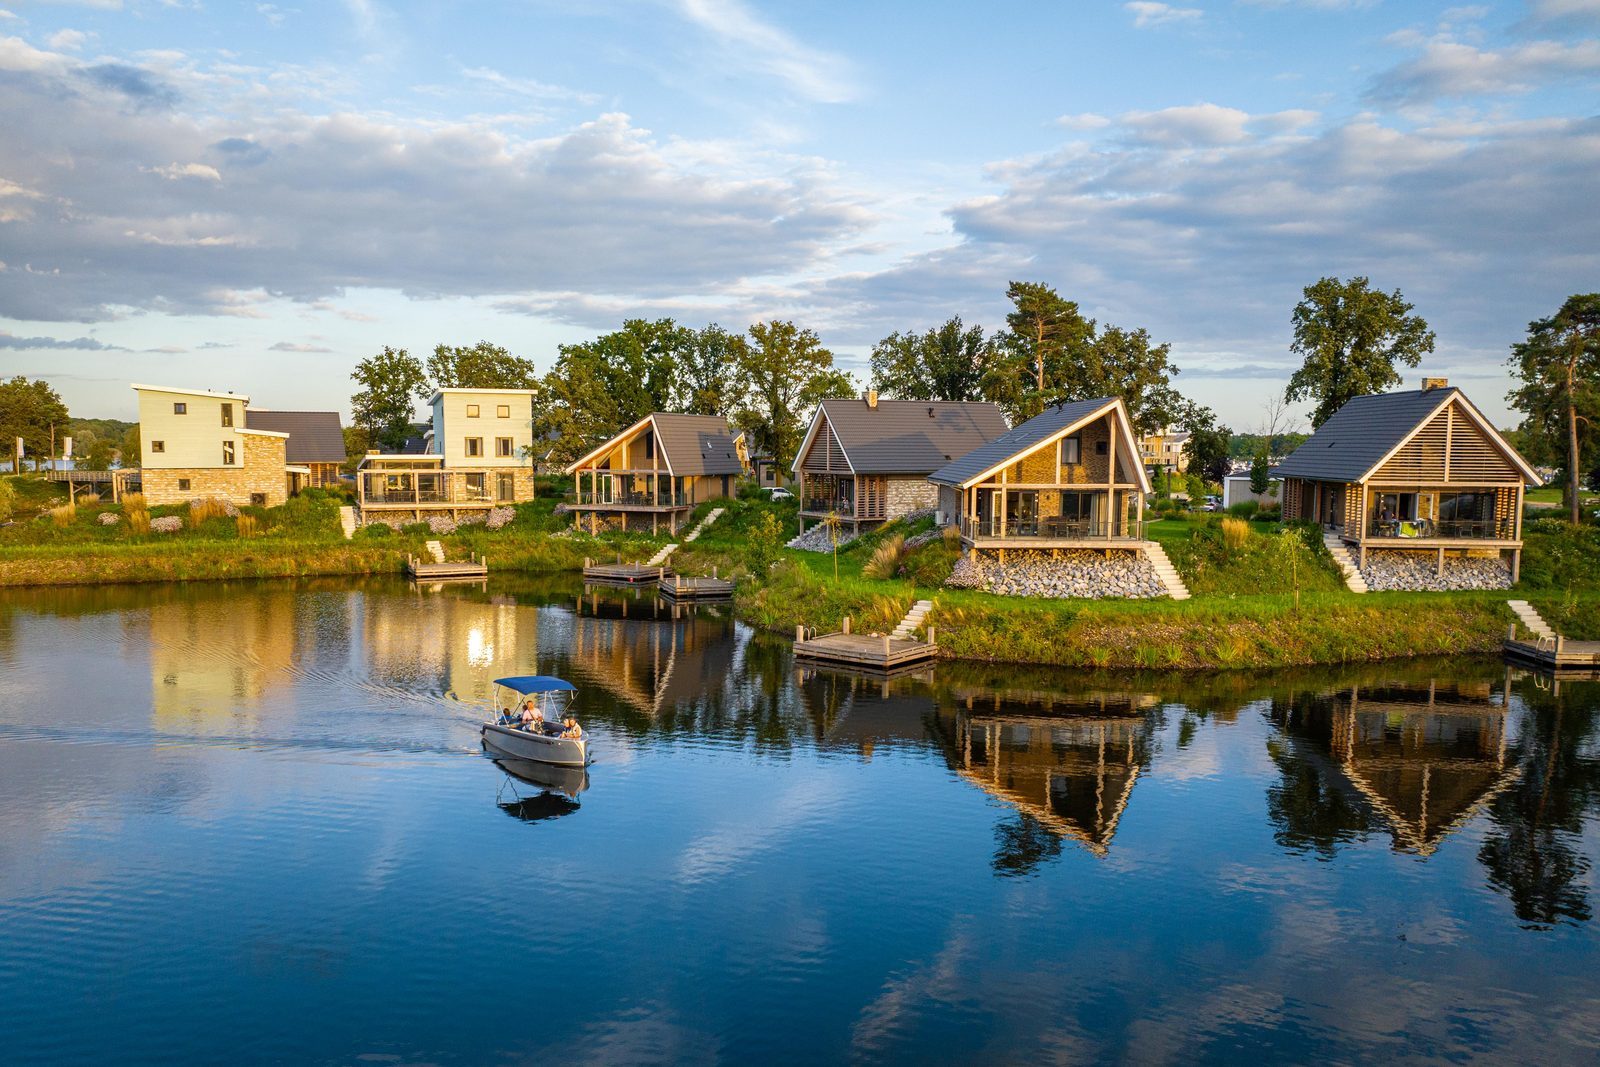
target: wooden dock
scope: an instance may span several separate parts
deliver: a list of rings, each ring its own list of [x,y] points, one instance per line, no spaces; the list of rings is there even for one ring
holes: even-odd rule
[[[886,634],[865,635],[851,632],[851,620],[846,616],[841,632],[819,635],[810,634],[804,627],[797,627],[794,652],[797,659],[882,671],[892,671],[909,665],[920,664],[938,657],[938,647],[934,641],[932,627],[927,641],[892,637]]]
[[[664,566],[651,566],[635,563],[602,564],[586,557],[582,571],[584,582],[622,586],[645,586],[656,585],[675,577],[675,572]]]
[[[714,574],[710,577],[670,574],[660,582],[659,592],[666,598],[678,601],[703,601],[732,599],[734,593],[734,583],[730,580],[721,579]]]
[[[488,575],[487,561],[474,558],[470,561],[440,562],[425,561],[408,556],[405,571],[408,576],[417,581],[484,580]]]
[[[1559,676],[1580,675],[1593,675],[1600,671],[1600,641],[1575,641],[1557,636],[1530,642],[1507,637],[1502,645],[1507,659]]]

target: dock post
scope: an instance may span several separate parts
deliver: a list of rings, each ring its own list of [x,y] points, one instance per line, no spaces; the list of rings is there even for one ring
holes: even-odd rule
[[[803,624],[796,624],[795,631],[795,641],[798,643],[804,641],[804,628]]]
[[[935,630],[934,626],[930,625],[927,630],[927,643],[931,644],[935,644]]]
[[[1508,625],[1507,640],[1509,642],[1514,642],[1516,638],[1516,625],[1514,621]]]
[[[851,631],[851,620],[849,616],[845,616],[842,620],[842,634],[849,635]]]
[[[718,579],[718,567],[714,564],[713,569],[712,579]]]
[[[882,635],[883,651],[886,658],[888,657],[891,647],[891,637],[887,634]]]

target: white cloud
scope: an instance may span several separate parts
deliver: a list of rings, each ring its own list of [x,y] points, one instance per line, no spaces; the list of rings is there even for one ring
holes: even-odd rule
[[[1501,95],[1528,91],[1540,84],[1600,75],[1600,41],[1584,40],[1569,44],[1553,41],[1533,41],[1498,50],[1487,50],[1449,39],[1434,39],[1425,45],[1420,55],[1380,74],[1367,94],[1372,101],[1391,105],[1424,103],[1442,98]]]
[[[271,351],[313,354],[322,354],[331,353],[333,349],[308,343],[296,343],[281,341],[269,346]]]
[[[161,175],[169,180],[179,180],[185,178],[197,178],[214,181],[221,181],[221,174],[216,168],[206,164],[194,163],[179,164],[174,162],[169,165],[147,168],[147,172]]]
[[[674,0],[674,6],[683,17],[718,40],[724,47],[723,61],[749,66],[782,82],[798,95],[817,102],[838,103],[854,99],[857,92],[849,65],[842,57],[807,46],[782,29],[762,19],[740,0]]]
[[[1085,113],[1064,115],[1055,120],[1057,125],[1070,130],[1086,131],[1102,129],[1112,124],[1112,120],[1106,116],[1094,113]]]
[[[1577,27],[1600,24],[1600,0],[1531,0],[1527,20],[1529,24],[1553,27]]]
[[[68,28],[57,31],[46,38],[46,43],[53,49],[69,51],[79,50],[88,41],[88,35],[82,31]]]
[[[1126,113],[1121,121],[1136,140],[1149,144],[1206,146],[1238,143],[1248,136],[1246,127],[1251,117],[1247,112],[1234,108],[1205,103],[1197,105],[1172,107],[1156,111],[1138,111]]]
[[[1173,24],[1198,21],[1204,14],[1200,8],[1185,8],[1148,0],[1133,0],[1123,4],[1123,8],[1134,16],[1134,27],[1139,28],[1156,27]]]

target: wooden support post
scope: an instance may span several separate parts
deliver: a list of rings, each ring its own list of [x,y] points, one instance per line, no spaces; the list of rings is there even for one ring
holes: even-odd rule
[[[1520,578],[1520,561],[1521,549],[1512,549],[1512,556],[1511,576],[1513,585],[1517,584]]]
[[[882,638],[883,648],[883,652],[886,658],[890,654],[891,646],[891,639],[888,634],[884,634]]]
[[[804,626],[801,624],[796,624],[795,631],[795,640],[797,643],[804,640]]]
[[[1445,554],[1445,550],[1442,546],[1438,548],[1437,561],[1437,576],[1442,578],[1444,573]]]
[[[842,632],[846,635],[850,634],[851,630],[851,619],[849,616],[845,616],[842,620]]]
[[[936,643],[935,640],[935,626],[930,625],[927,630],[927,643],[932,644]]]

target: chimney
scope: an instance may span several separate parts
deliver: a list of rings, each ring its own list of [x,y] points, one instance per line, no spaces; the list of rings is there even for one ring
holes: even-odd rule
[[[868,388],[865,393],[864,399],[869,409],[876,409],[878,402],[878,394],[876,390]]]
[[[1423,391],[1448,388],[1448,378],[1438,377],[1424,377],[1421,384]]]

